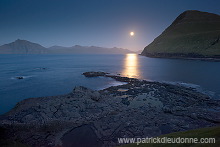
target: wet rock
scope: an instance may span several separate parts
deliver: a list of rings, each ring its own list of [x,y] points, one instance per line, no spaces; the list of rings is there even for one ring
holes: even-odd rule
[[[24,77],[20,76],[18,77],[15,78],[17,79],[24,79]]]
[[[93,77],[104,76],[109,73],[101,72],[85,72],[82,74],[86,77]]]

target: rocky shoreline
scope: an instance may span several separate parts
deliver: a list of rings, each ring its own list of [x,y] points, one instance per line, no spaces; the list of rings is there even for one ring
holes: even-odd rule
[[[124,137],[150,137],[173,132],[189,130],[199,128],[220,125],[220,100],[216,100],[212,99],[208,96],[198,92],[195,89],[191,88],[156,82],[152,82],[113,75],[103,72],[87,72],[82,74],[89,78],[97,78],[100,76],[113,78],[115,80],[128,83],[123,85],[110,87],[102,90],[96,91],[83,87],[75,87],[71,93],[65,95],[26,99],[20,102],[9,112],[0,118],[0,127],[4,137],[14,141],[18,141],[31,146],[62,146],[66,147],[74,145],[89,146],[114,146],[119,145],[117,138]]]

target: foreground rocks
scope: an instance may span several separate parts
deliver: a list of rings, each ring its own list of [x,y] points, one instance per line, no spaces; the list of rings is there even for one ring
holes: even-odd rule
[[[20,102],[9,112],[2,117],[0,123],[1,128],[6,130],[4,135],[9,137],[11,140],[15,140],[33,146],[114,146],[118,145],[117,138],[124,137],[147,137],[156,136],[172,132],[181,131],[211,126],[219,125],[220,121],[220,101],[212,99],[205,95],[198,92],[194,89],[156,82],[141,81],[136,79],[117,76],[101,72],[88,72],[83,74],[88,77],[100,77],[98,76],[110,77],[122,82],[127,82],[127,84],[118,86],[110,87],[104,90],[96,91],[83,87],[75,87],[73,91],[66,95],[26,99]]]

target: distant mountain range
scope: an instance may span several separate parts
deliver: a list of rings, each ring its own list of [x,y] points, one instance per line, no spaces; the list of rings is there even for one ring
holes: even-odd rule
[[[44,47],[36,43],[33,43],[29,41],[17,39],[17,40],[11,43],[0,46],[0,54],[120,54],[135,53],[127,49],[117,48],[116,47],[112,48],[108,48],[92,46],[81,46],[77,45],[70,47],[54,46],[47,48]]]
[[[181,58],[220,58],[220,16],[215,14],[204,12],[193,10],[188,10],[179,15],[169,27],[150,44],[142,51],[141,55],[150,57]]]
[[[30,41],[22,40],[19,39],[14,42],[0,46],[0,54],[40,54],[47,53],[47,48],[44,47],[36,43],[28,42]]]

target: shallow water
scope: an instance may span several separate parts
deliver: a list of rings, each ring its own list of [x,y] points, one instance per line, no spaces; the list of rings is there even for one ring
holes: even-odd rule
[[[161,59],[144,57],[135,54],[119,55],[87,55],[82,55],[0,55],[0,114],[7,112],[18,102],[26,98],[57,95],[71,92],[74,86],[84,86],[96,90],[120,84],[121,83],[109,78],[97,77],[99,78],[87,78],[82,75],[83,72],[92,71],[103,71],[124,76],[157,81],[169,82],[186,86],[194,87],[216,98],[220,98],[220,62],[214,62],[194,60],[168,59]],[[16,79],[20,76],[24,77],[24,79]]]

